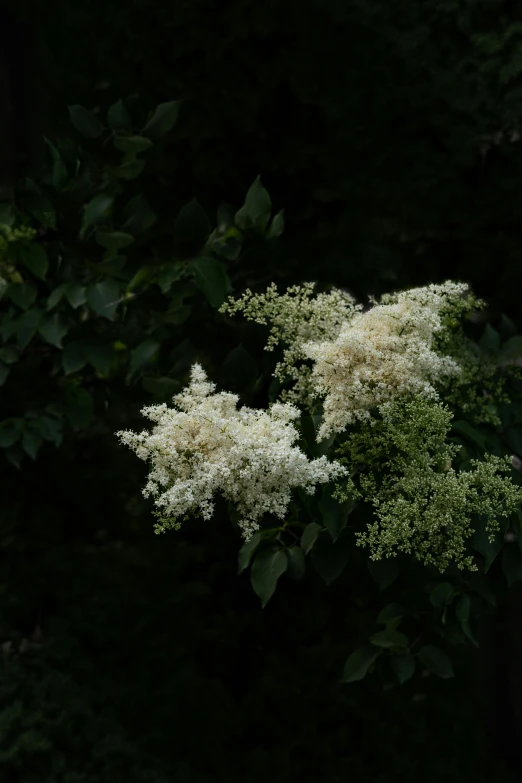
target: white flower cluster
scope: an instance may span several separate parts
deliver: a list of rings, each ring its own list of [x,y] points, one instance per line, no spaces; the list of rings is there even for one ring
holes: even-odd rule
[[[271,351],[280,343],[284,343],[283,360],[277,363],[274,374],[282,382],[289,379],[296,381],[292,389],[283,391],[280,398],[308,405],[312,404],[315,393],[310,381],[311,369],[302,363],[306,358],[302,348],[309,341],[333,340],[337,337],[343,324],[362,308],[349,293],[333,288],[329,293],[320,293],[313,297],[315,283],[306,283],[289,287],[285,293],[281,295],[277,292],[277,287],[275,282],[268,287],[267,292],[254,295],[249,288],[237,301],[231,297],[220,309],[223,313],[234,314],[241,311],[247,319],[265,325],[270,322],[271,329],[265,350]]]
[[[140,412],[156,424],[152,432],[121,431],[116,433],[122,443],[132,448],[140,459],[151,461],[151,471],[142,494],[155,497],[155,505],[162,509],[155,532],[162,532],[168,527],[179,528],[181,519],[192,513],[200,513],[204,519],[210,519],[214,510],[213,498],[217,492],[235,505],[241,516],[240,524],[246,541],[259,527],[259,520],[267,512],[283,519],[287,511],[293,488],[300,487],[312,495],[316,485],[346,474],[346,469],[338,463],[329,463],[325,457],[311,461],[295,444],[299,436],[293,422],[301,414],[292,404],[275,402],[268,411],[237,407],[238,396],[230,393],[214,393],[215,385],[207,380],[206,374],[198,363],[192,367],[190,386],[172,399],[179,410],[169,408],[164,404],[145,407]]]
[[[348,425],[358,420],[371,421],[370,409],[383,406],[380,412],[385,413],[387,404],[400,396],[419,394],[437,400],[438,394],[434,385],[459,374],[460,366],[449,356],[441,355],[434,350],[434,336],[443,329],[442,315],[445,309],[455,309],[455,300],[461,299],[468,291],[467,285],[448,282],[442,285],[432,285],[382,297],[380,302],[366,312],[356,314],[344,325],[335,340],[308,343],[303,346],[303,353],[315,362],[310,379],[318,395],[324,397],[323,421],[318,433],[318,439],[324,439],[331,434],[344,431]]]

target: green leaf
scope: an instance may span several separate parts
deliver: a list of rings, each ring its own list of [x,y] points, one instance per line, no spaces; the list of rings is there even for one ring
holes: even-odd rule
[[[431,672],[443,679],[454,677],[454,673],[452,664],[446,653],[441,649],[432,645],[424,645],[419,651],[418,656],[424,666]]]
[[[111,232],[97,232],[95,235],[95,241],[101,246],[111,250],[116,250],[131,245],[135,240],[133,236],[125,232],[117,231]]]
[[[522,358],[522,335],[516,335],[509,338],[502,347],[499,358],[499,363],[502,365],[514,364]]]
[[[54,161],[52,169],[52,187],[59,191],[64,187],[67,182],[69,178],[69,174],[66,166],[63,161]]]
[[[66,290],[68,285],[66,282],[56,287],[51,293],[48,298],[47,303],[47,310],[50,310],[58,304],[61,300]]]
[[[345,533],[335,542],[325,537],[320,537],[312,550],[311,558],[315,569],[327,585],[329,585],[342,574],[348,561],[349,552],[352,541],[350,535]]]
[[[403,617],[408,614],[408,610],[403,606],[397,603],[390,603],[382,609],[377,618],[377,623],[382,624],[386,624],[395,620]]]
[[[413,676],[415,668],[415,660],[410,654],[402,654],[392,656],[391,664],[398,681],[401,685]]]
[[[470,597],[466,594],[461,594],[456,604],[455,609],[455,614],[456,618],[460,623],[464,623],[469,620],[471,605]]]
[[[365,677],[373,663],[374,663],[381,653],[373,645],[367,644],[353,652],[348,658],[345,664],[342,680],[343,683],[349,683],[357,681],[361,681]]]
[[[302,549],[297,545],[286,550],[288,561],[288,573],[291,578],[295,580],[301,580],[305,574],[306,569],[305,556]]]
[[[79,235],[79,239],[83,240],[88,229],[92,226],[104,220],[108,216],[114,201],[114,197],[101,193],[94,197],[85,205],[81,229]]]
[[[499,352],[500,346],[500,334],[488,323],[481,338],[478,343],[481,349],[486,353],[490,355],[495,355]]]
[[[44,315],[44,311],[38,308],[34,308],[25,312],[16,319],[15,324],[18,344],[21,349],[25,349],[35,334]]]
[[[484,557],[484,573],[487,573],[492,564],[502,549],[504,542],[504,537],[508,524],[508,518],[499,518],[499,530],[493,536],[493,541],[489,539],[490,534],[486,532],[484,520],[480,519],[474,532],[470,539],[470,545]]]
[[[261,600],[263,609],[265,607],[275,591],[279,577],[286,571],[288,564],[287,555],[283,549],[267,549],[260,552],[256,555],[251,568],[251,583],[255,593]]]
[[[29,214],[36,218],[40,225],[46,228],[51,228],[56,231],[56,211],[54,206],[45,194],[44,194],[37,185],[34,190],[24,192],[20,200],[23,207]]]
[[[46,276],[49,267],[49,263],[46,251],[41,245],[36,243],[22,240],[19,244],[18,255],[21,262],[38,278],[44,280]]]
[[[453,587],[450,583],[444,582],[436,585],[430,595],[430,601],[433,607],[442,608],[450,603],[454,593]]]
[[[150,228],[157,220],[157,216],[142,194],[136,194],[125,206],[122,211],[123,216],[126,218],[126,222],[122,228],[134,236],[136,236]]]
[[[61,445],[63,438],[62,421],[54,417],[44,415],[37,420],[37,424],[40,436],[45,440],[53,442],[57,448]]]
[[[328,530],[334,542],[338,539],[346,526],[350,512],[352,511],[355,505],[354,501],[350,499],[341,503],[337,499],[332,496],[332,488],[326,485],[323,489],[323,495],[318,505],[320,510],[323,523]]]
[[[34,461],[43,442],[39,435],[29,429],[25,429],[22,436],[22,446],[25,451]]]
[[[130,373],[133,373],[151,363],[155,357],[156,357],[161,346],[161,343],[152,339],[147,339],[142,342],[131,352],[130,367]]]
[[[149,139],[142,136],[134,135],[130,136],[115,136],[113,140],[114,146],[119,150],[126,153],[136,154],[148,150],[153,146],[153,142]]]
[[[321,530],[321,526],[314,522],[310,522],[305,528],[301,536],[300,545],[305,555],[309,553],[313,547],[318,537],[319,531]]]
[[[19,358],[19,352],[17,348],[14,344],[8,344],[0,347],[0,360],[7,364],[7,365],[15,363]]]
[[[95,313],[112,321],[119,303],[120,291],[118,284],[112,280],[106,280],[89,286],[86,288],[86,296],[88,305]]]
[[[104,129],[102,124],[93,112],[88,110],[80,105],[68,106],[70,120],[77,131],[86,138],[93,139],[97,138],[102,135]]]
[[[284,208],[273,218],[269,229],[266,235],[266,239],[272,239],[277,238],[283,233],[284,227]]]
[[[4,448],[8,448],[18,441],[22,433],[24,424],[23,419],[17,418],[8,418],[0,421],[0,447]]]
[[[374,645],[382,648],[403,647],[407,647],[408,643],[408,638],[402,633],[396,630],[390,629],[387,628],[372,635],[369,640]]]
[[[367,567],[372,578],[379,587],[380,591],[384,590],[396,580],[400,572],[399,566],[396,558],[389,558],[376,561],[369,560],[367,563]]]
[[[132,125],[132,121],[129,113],[123,101],[120,99],[109,107],[107,115],[107,125],[113,130],[120,130],[131,131]]]
[[[211,229],[211,224],[206,212],[194,197],[190,202],[183,207],[178,214],[174,222],[174,247],[181,250],[186,250],[190,248],[196,252],[203,248],[209,236]]]
[[[96,343],[87,343],[84,349],[87,360],[93,367],[105,376],[109,375],[112,365],[114,354],[113,348],[110,344]]]
[[[180,279],[183,273],[183,268],[180,264],[172,263],[166,263],[158,276],[157,282],[161,289],[162,293],[166,293],[170,290],[172,283]]]
[[[247,193],[243,207],[235,214],[235,223],[240,229],[245,230],[255,228],[263,232],[265,231],[270,219],[271,211],[271,200],[268,193],[261,183],[260,175],[258,175]]]
[[[139,159],[135,160],[132,160],[122,164],[122,165],[115,169],[115,175],[120,178],[129,181],[134,179],[141,174],[145,166],[145,160]]]
[[[66,285],[65,291],[65,295],[68,301],[73,308],[76,309],[87,302],[86,293],[86,287],[77,283],[70,283]]]
[[[238,554],[238,569],[237,574],[239,575],[247,568],[256,549],[261,540],[261,532],[258,532],[253,535],[251,539],[243,545]]]
[[[181,101],[170,101],[158,105],[155,110],[152,116],[142,130],[140,134],[154,141],[160,138],[170,131],[174,126],[178,118]]]
[[[469,582],[470,587],[476,592],[488,603],[493,606],[497,606],[497,600],[491,588],[489,579],[485,574],[477,573],[472,573]]]
[[[12,203],[8,202],[0,202],[0,224],[2,224],[11,227],[15,221],[15,216],[14,207]]]
[[[62,349],[62,339],[67,333],[67,327],[57,312],[40,324],[38,332],[44,339],[48,343]]]
[[[62,356],[62,365],[66,376],[67,375],[79,371],[86,365],[87,361],[85,350],[85,343],[81,340],[76,340],[67,344],[64,349]]]
[[[12,302],[22,309],[27,310],[34,302],[37,296],[37,288],[32,282],[25,282],[24,283],[12,284],[9,287],[7,293]]]
[[[516,582],[522,580],[522,555],[519,546],[510,542],[504,548],[502,558],[502,569],[508,583],[509,587]]]
[[[196,284],[205,296],[210,305],[217,310],[223,303],[232,289],[228,276],[223,265],[215,259],[208,257],[200,257],[191,263],[191,268],[194,274]]]

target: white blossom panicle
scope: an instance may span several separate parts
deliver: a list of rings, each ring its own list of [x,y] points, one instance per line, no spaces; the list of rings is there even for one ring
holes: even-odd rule
[[[281,399],[311,406],[316,395],[310,383],[311,368],[303,364],[306,358],[303,349],[304,344],[312,341],[333,340],[338,336],[343,324],[363,308],[349,293],[335,288],[326,293],[319,293],[314,297],[315,283],[290,286],[284,294],[279,294],[275,283],[271,284],[265,293],[254,295],[249,288],[237,301],[232,296],[219,310],[232,315],[240,311],[249,320],[265,325],[270,324],[270,332],[265,350],[271,351],[282,342],[284,346],[283,359],[276,365],[274,376],[283,382],[289,380],[295,381],[294,387],[281,393]]]
[[[318,433],[319,440],[345,430],[348,425],[358,420],[372,421],[370,411],[401,396],[421,393],[428,398],[437,399],[438,395],[434,385],[459,374],[460,366],[449,356],[439,354],[435,349],[434,336],[443,329],[442,313],[446,310],[456,310],[455,300],[463,297],[469,288],[465,285],[448,282],[441,285],[434,285],[383,296],[380,302],[366,312],[356,314],[344,324],[335,340],[311,341],[303,346],[303,353],[315,362],[310,380],[318,394],[324,398],[323,422]]]
[[[240,524],[246,541],[259,527],[259,521],[266,512],[283,519],[290,503],[292,489],[300,487],[312,495],[317,483],[324,483],[347,473],[346,468],[323,457],[310,461],[295,443],[300,436],[293,423],[300,415],[299,410],[289,403],[274,403],[269,410],[256,410],[245,407],[237,408],[238,396],[227,392],[215,393],[215,384],[208,381],[205,372],[198,363],[192,367],[190,385],[172,399],[178,409],[170,408],[165,404],[144,407],[141,413],[157,424],[151,432],[135,433],[127,430],[116,433],[121,443],[132,448],[139,458],[151,461],[151,470],[143,493],[145,497],[153,496],[159,510],[156,532],[161,532],[170,527],[179,528],[180,520],[191,514],[200,513],[204,519],[210,519],[214,511],[214,499],[217,492],[235,505],[241,516]]]

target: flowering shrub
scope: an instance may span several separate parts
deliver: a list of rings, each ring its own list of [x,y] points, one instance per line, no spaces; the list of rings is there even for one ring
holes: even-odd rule
[[[247,542],[259,527],[257,520],[268,512],[283,520],[290,501],[291,489],[300,487],[312,495],[316,483],[324,483],[347,472],[339,463],[328,463],[324,456],[311,462],[295,444],[299,434],[291,422],[299,417],[299,411],[289,403],[273,404],[268,412],[245,408],[236,411],[238,396],[230,393],[213,394],[216,384],[209,383],[201,366],[194,364],[188,389],[173,398],[181,412],[170,410],[165,404],[146,407],[141,412],[157,424],[152,434],[123,431],[119,433],[121,442],[132,447],[141,459],[151,458],[153,466],[144,494],[157,496],[156,505],[164,509],[155,531],[162,532],[169,527],[180,528],[177,519],[198,510],[205,519],[210,519],[214,510],[212,496],[219,489],[225,498],[236,504],[242,516],[239,523]]]
[[[462,317],[483,305],[464,285],[448,282],[384,296],[364,313],[348,294],[335,290],[312,299],[313,285],[293,286],[281,297],[273,284],[266,293],[254,296],[250,291],[220,307],[223,314],[243,311],[248,319],[272,325],[267,350],[284,343],[283,359],[276,365],[275,377],[295,383],[289,393],[307,409],[323,404],[315,441],[329,440],[327,448],[343,462],[327,462],[325,456],[310,462],[294,443],[298,434],[291,422],[300,414],[292,404],[273,402],[268,412],[236,407],[238,396],[224,393],[216,395],[200,365],[193,366],[189,389],[173,398],[183,413],[170,411],[165,404],[141,411],[158,424],[154,433],[119,432],[120,440],[133,448],[141,459],[151,458],[153,468],[143,494],[157,496],[156,503],[175,519],[198,510],[206,520],[213,514],[212,496],[218,490],[237,506],[247,543],[259,529],[258,521],[267,512],[283,519],[289,507],[291,488],[313,492],[313,484],[337,479],[335,498],[353,507],[358,499],[373,505],[376,520],[356,535],[358,544],[369,546],[373,561],[403,551],[444,571],[452,562],[460,569],[477,570],[466,544],[473,533],[472,516],[482,517],[482,526],[491,542],[499,529],[499,518],[515,514],[522,501],[522,490],[512,483],[510,458],[486,453],[483,460],[471,460],[470,470],[451,466],[461,447],[447,443],[453,412],[439,400],[449,379],[466,374],[456,358],[440,349],[453,345],[447,333],[458,326]],[[357,424],[359,428],[345,435],[348,426]],[[164,516],[158,532],[170,524]],[[460,339],[460,358],[467,356]]]

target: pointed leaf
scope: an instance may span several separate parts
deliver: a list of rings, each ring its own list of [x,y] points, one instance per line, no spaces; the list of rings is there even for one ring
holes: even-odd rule
[[[430,595],[430,601],[433,607],[440,608],[450,603],[454,593],[453,587],[450,583],[444,582],[436,585]]]
[[[372,665],[379,656],[382,653],[372,645],[367,644],[353,652],[348,658],[345,664],[342,680],[343,683],[348,683],[363,680]]]
[[[157,216],[142,194],[136,194],[125,206],[122,211],[123,215],[126,219],[126,223],[121,229],[135,236],[145,231],[153,225],[157,220]]]
[[[247,568],[256,549],[261,540],[261,533],[258,532],[253,535],[251,539],[243,545],[238,554],[238,569],[237,574],[239,575]]]
[[[263,609],[265,607],[275,591],[279,577],[286,571],[288,564],[287,555],[283,549],[268,549],[260,552],[256,555],[251,568],[251,583],[255,593],[261,600]]]
[[[367,567],[373,580],[377,583],[381,592],[396,580],[400,572],[399,566],[396,558],[387,558],[375,561],[369,560],[367,563]]]
[[[4,448],[8,448],[18,441],[21,436],[23,428],[23,420],[19,418],[8,418],[0,421],[0,447]]]
[[[43,442],[43,440],[36,433],[29,429],[25,429],[22,436],[22,446],[25,451],[34,461]]]
[[[407,647],[408,643],[408,639],[402,632],[388,628],[372,635],[369,641],[374,645],[382,648],[403,647]]]
[[[426,645],[419,650],[418,657],[427,669],[441,678],[445,679],[454,677],[454,673],[452,664],[446,653],[441,649],[433,645]]]
[[[123,130],[130,131],[132,127],[132,121],[129,113],[123,101],[120,99],[109,107],[107,115],[107,123],[110,128],[114,130]]]
[[[509,587],[516,582],[522,579],[522,555],[520,549],[516,544],[510,543],[505,546],[502,557],[502,569],[508,583]]]
[[[37,288],[32,282],[25,282],[20,284],[12,284],[10,285],[7,293],[12,302],[22,309],[27,310],[34,302],[37,296]]]
[[[351,536],[345,533],[335,542],[325,537],[320,537],[312,550],[311,558],[315,569],[327,585],[329,585],[342,574],[348,561],[349,551],[351,544]]]
[[[120,292],[118,284],[112,280],[106,280],[99,283],[88,286],[86,292],[87,302],[93,311],[99,315],[112,321],[117,308],[119,301]]]
[[[229,279],[224,267],[220,262],[213,258],[207,257],[201,257],[192,262],[191,268],[194,274],[196,284],[205,296],[210,305],[215,309],[219,309],[232,289]]]
[[[114,146],[119,150],[126,153],[136,154],[148,150],[153,146],[153,142],[149,139],[142,136],[135,135],[131,136],[115,136],[113,140]]]
[[[305,557],[302,549],[297,545],[286,550],[288,561],[288,573],[291,578],[295,580],[299,580],[302,579],[305,573],[306,569]]]
[[[283,233],[284,227],[284,208],[274,217],[271,223],[270,227],[266,236],[267,239],[272,239],[277,238]]]
[[[134,179],[141,174],[145,166],[145,161],[141,159],[133,160],[124,163],[115,170],[115,175],[120,178],[129,181]]]
[[[81,241],[84,237],[87,229],[105,219],[108,215],[113,204],[114,198],[105,194],[101,193],[92,198],[88,204],[84,208],[84,213],[79,237]]]
[[[82,369],[88,361],[85,352],[85,342],[78,339],[67,344],[64,349],[62,356],[62,365],[66,375],[76,372]]]
[[[410,654],[404,654],[400,655],[395,655],[392,657],[391,664],[398,681],[401,685],[413,676],[415,669],[415,660]]]
[[[53,290],[49,296],[47,302],[47,310],[50,310],[58,304],[61,300],[69,284],[63,283]]]
[[[91,139],[95,139],[102,135],[103,131],[103,125],[94,113],[79,105],[68,106],[69,117],[73,125],[78,132],[85,137]]]
[[[55,313],[39,325],[39,333],[44,339],[48,343],[62,349],[62,339],[67,333],[67,327],[61,318],[59,314]]]
[[[382,609],[377,618],[377,623],[382,624],[386,624],[394,620],[399,619],[405,616],[409,613],[407,609],[403,606],[397,603],[391,603]]]
[[[158,341],[151,339],[146,339],[137,346],[131,353],[130,368],[130,372],[132,373],[139,369],[141,369],[152,361],[157,354],[161,346],[161,345]]]
[[[133,236],[125,232],[117,231],[111,232],[97,232],[95,235],[95,241],[100,245],[108,249],[115,250],[131,245],[135,240]]]
[[[73,308],[76,309],[87,302],[86,293],[86,287],[77,283],[68,283],[65,290],[65,295],[68,301]]]
[[[319,531],[321,530],[321,526],[314,522],[310,522],[305,528],[301,536],[300,545],[305,555],[309,553],[314,545],[318,537]]]
[[[142,130],[140,134],[154,141],[160,138],[170,131],[175,125],[179,115],[180,101],[170,101],[158,105],[150,119]]]
[[[174,247],[183,249],[189,246],[196,251],[200,250],[206,243],[211,230],[210,220],[205,211],[195,198],[194,198],[181,209],[176,218],[174,224]]]
[[[243,230],[254,228],[264,232],[270,219],[271,211],[271,200],[268,193],[261,183],[260,175],[258,175],[246,195],[244,206],[235,214],[235,224]]]
[[[323,489],[323,495],[318,505],[320,510],[323,523],[328,530],[334,542],[338,539],[346,526],[350,512],[354,509],[355,503],[352,499],[341,502],[332,496],[332,488],[326,485]]]

